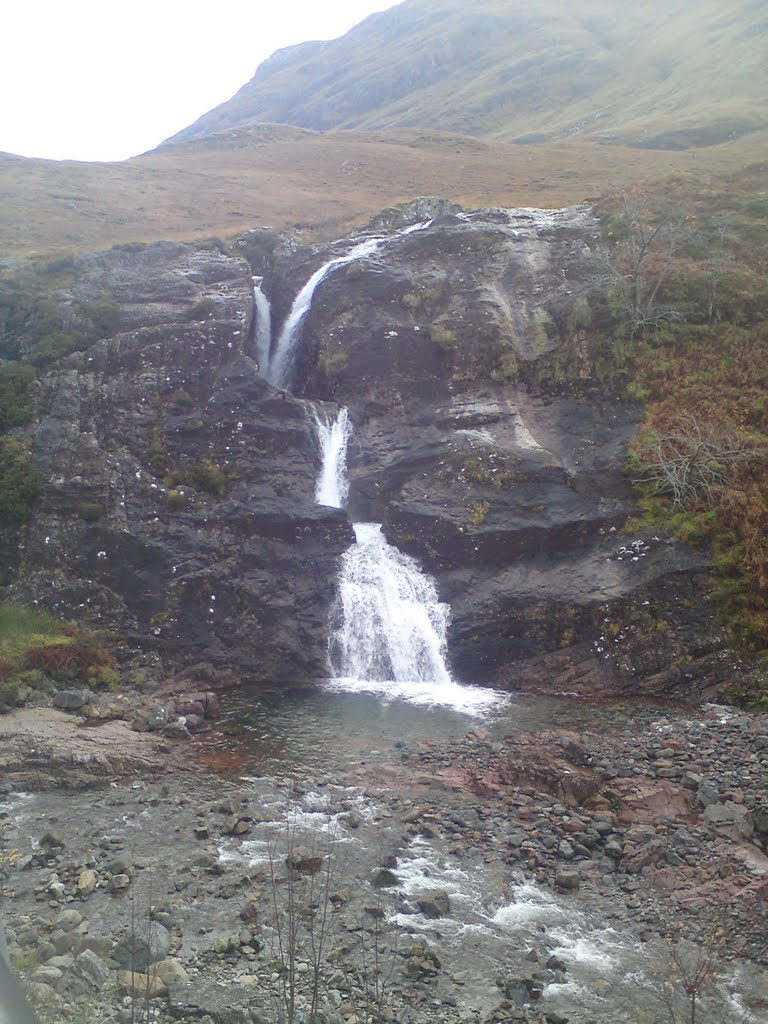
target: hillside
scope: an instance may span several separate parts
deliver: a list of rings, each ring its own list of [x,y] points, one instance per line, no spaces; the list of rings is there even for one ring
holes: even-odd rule
[[[422,195],[442,195],[469,208],[489,206],[563,206],[634,184],[656,184],[676,175],[703,182],[710,174],[737,173],[746,165],[768,158],[768,131],[702,151],[657,151],[598,146],[577,140],[549,145],[516,145],[434,132],[400,131],[383,134],[346,131],[323,133],[276,125],[260,125],[171,145],[122,163],[57,162],[0,154],[0,257],[21,257],[31,252],[86,251],[131,242],[161,240],[228,239],[248,228],[261,226],[301,233],[305,238],[336,238],[386,207]]]
[[[194,140],[237,125],[276,122],[322,131],[345,129],[386,130],[419,127],[509,141],[561,141],[575,136],[595,142],[665,149],[710,146],[766,127],[768,9],[758,0],[734,0],[725,7],[717,0],[678,0],[662,5],[656,0],[641,0],[629,7],[612,0],[592,0],[576,5],[560,0],[531,5],[525,0],[481,0],[470,7],[456,0],[406,0],[392,10],[372,15],[337,41],[307,43],[281,50],[260,65],[252,79],[231,99],[209,112],[168,141]]]

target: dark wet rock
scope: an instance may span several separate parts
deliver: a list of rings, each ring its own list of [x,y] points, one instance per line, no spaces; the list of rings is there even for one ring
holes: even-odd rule
[[[248,675],[277,681],[325,674],[327,607],[334,590],[337,557],[351,541],[351,528],[343,512],[315,506],[313,492],[318,456],[312,416],[306,405],[276,391],[259,376],[251,348],[252,286],[248,265],[215,251],[160,242],[136,252],[114,250],[82,258],[71,300],[88,299],[107,290],[120,308],[119,334],[68,358],[41,381],[38,397],[39,416],[29,433],[45,485],[27,530],[24,574],[16,583],[15,598],[115,629],[181,665],[207,660]]]
[[[399,880],[396,874],[388,868],[379,868],[372,874],[371,883],[375,888],[386,888],[398,885]]]
[[[448,895],[444,890],[436,889],[434,890],[429,890],[419,894],[416,898],[416,903],[421,913],[426,917],[431,919],[435,919],[450,916],[450,901]]]
[[[555,884],[558,891],[563,893],[579,891],[580,886],[580,876],[578,871],[571,871],[561,870],[556,874]]]
[[[414,223],[432,207],[443,211],[429,229],[391,238],[369,258],[339,268],[324,279],[302,326],[295,392],[302,397],[348,403],[354,428],[350,451],[350,513],[357,519],[383,521],[386,537],[436,575],[441,597],[451,604],[450,653],[456,677],[505,687],[587,694],[636,693],[700,696],[750,671],[730,653],[707,597],[707,558],[653,530],[623,538],[618,531],[637,508],[624,468],[627,442],[637,429],[641,411],[619,398],[622,382],[603,369],[599,356],[611,326],[605,294],[605,258],[599,223],[586,205],[560,211],[479,211],[459,218],[447,203],[418,201],[398,215],[397,224]],[[87,351],[68,356],[35,386],[36,419],[27,432],[45,483],[26,530],[23,571],[12,592],[15,598],[119,630],[123,637],[177,667],[206,661],[248,679],[286,684],[327,675],[328,609],[334,598],[339,556],[353,540],[348,515],[313,503],[319,457],[311,407],[265,382],[254,363],[252,282],[248,265],[213,249],[159,242],[136,251],[114,250],[77,259],[77,284],[56,294],[65,307],[109,294],[119,307],[119,330]],[[359,237],[307,248],[283,239],[264,278],[278,330],[297,292],[315,270],[359,241]],[[175,709],[196,730],[201,709],[192,698]],[[187,737],[170,715],[169,736]]]

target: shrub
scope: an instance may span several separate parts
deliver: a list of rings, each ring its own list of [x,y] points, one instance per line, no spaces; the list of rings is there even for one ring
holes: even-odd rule
[[[489,502],[477,502],[470,505],[470,513],[467,521],[467,525],[471,530],[484,524],[491,506]]]
[[[346,352],[340,350],[333,352],[325,352],[321,353],[318,359],[318,365],[322,373],[329,378],[336,376],[342,370],[346,367],[348,360]]]
[[[215,310],[216,306],[215,302],[210,298],[204,298],[199,301],[187,309],[184,315],[186,320],[193,321],[202,321],[210,318]]]
[[[95,522],[101,519],[105,512],[105,508],[103,504],[96,502],[84,502],[79,505],[79,512],[80,518],[87,522]]]
[[[183,484],[216,496],[221,496],[224,492],[228,479],[224,469],[210,460],[204,459],[199,462],[176,468],[169,473],[164,481],[170,490],[176,488],[178,484]]]
[[[444,351],[450,351],[456,348],[458,341],[455,331],[447,325],[440,323],[433,323],[429,329],[430,339]]]
[[[28,517],[30,506],[42,489],[42,480],[30,452],[21,442],[9,437],[1,437],[0,442],[0,522],[14,526],[21,526]]]
[[[31,414],[31,410],[28,399],[28,390],[36,376],[35,370],[32,366],[16,361],[0,364],[0,434],[27,422]]]

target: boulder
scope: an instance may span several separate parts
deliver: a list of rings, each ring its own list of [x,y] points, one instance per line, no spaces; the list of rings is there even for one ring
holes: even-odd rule
[[[120,940],[112,953],[112,958],[121,966],[134,971],[142,971],[155,962],[164,960],[169,953],[171,936],[167,928],[155,921],[139,921],[133,929]]]
[[[436,919],[449,916],[450,912],[450,903],[448,895],[445,890],[435,889],[419,894],[416,898],[416,903],[419,909],[424,916],[431,919]]]

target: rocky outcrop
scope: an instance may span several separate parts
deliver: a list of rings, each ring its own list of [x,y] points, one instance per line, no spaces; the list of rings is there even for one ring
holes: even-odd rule
[[[389,212],[390,238],[367,258],[339,267],[322,280],[303,324],[295,392],[348,404],[354,432],[350,447],[350,515],[357,520],[383,520],[387,539],[418,559],[437,579],[442,598],[451,604],[450,655],[455,675],[466,681],[570,693],[676,693],[683,696],[715,690],[730,678],[735,665],[707,600],[705,557],[659,532],[621,533],[637,506],[625,470],[627,442],[637,430],[642,410],[621,398],[621,370],[612,359],[605,294],[606,264],[598,224],[586,206],[560,211],[480,211],[470,214],[420,200],[421,207]],[[281,253],[273,274],[281,281],[293,280],[292,293],[323,263],[352,248],[347,245]],[[272,285],[278,323],[285,312],[284,285]],[[428,228],[402,232],[408,216],[417,223],[433,216]]]
[[[598,223],[586,205],[564,210],[486,210],[467,214],[443,200],[423,199],[382,213],[363,234],[310,248],[276,238],[263,280],[277,335],[296,295],[317,270],[369,238],[381,239],[356,261],[343,260],[322,278],[300,327],[291,395],[268,384],[254,362],[253,295],[249,267],[221,252],[171,244],[116,250],[80,259],[75,288],[58,294],[63,303],[109,296],[121,310],[117,335],[67,359],[40,383],[33,450],[47,483],[28,528],[17,597],[113,626],[180,665],[206,660],[256,680],[293,681],[325,676],[328,622],[340,554],[354,539],[346,512],[314,505],[313,489],[319,461],[312,402],[347,404],[354,430],[349,452],[350,518],[383,522],[386,537],[429,569],[452,610],[448,653],[459,680],[557,692],[701,695],[745,671],[726,644],[707,599],[705,557],[658,532],[621,533],[636,504],[624,471],[627,441],[637,429],[641,411],[621,398],[622,371],[611,345],[604,252]]]
[[[31,442],[46,484],[27,531],[23,573],[13,592],[18,599],[115,628],[144,647],[155,646],[175,662],[211,660],[255,679],[296,680],[324,672],[327,607],[333,593],[337,556],[348,544],[352,532],[344,514],[315,506],[312,496],[318,456],[311,412],[305,404],[276,392],[259,375],[251,348],[252,288],[248,265],[219,253],[164,243],[135,251],[115,250],[83,259],[73,298],[108,292],[120,306],[119,334],[69,358],[43,379],[37,400],[39,411]]]

